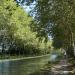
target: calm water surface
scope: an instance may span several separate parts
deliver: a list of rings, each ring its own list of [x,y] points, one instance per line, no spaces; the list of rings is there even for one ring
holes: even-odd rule
[[[48,56],[46,56],[38,58],[28,59],[26,60],[22,59],[24,60],[12,61],[4,61],[6,62],[2,61],[4,62],[0,62],[0,75],[28,75],[40,69],[43,65],[47,63],[48,60],[49,62],[50,56],[49,54]]]

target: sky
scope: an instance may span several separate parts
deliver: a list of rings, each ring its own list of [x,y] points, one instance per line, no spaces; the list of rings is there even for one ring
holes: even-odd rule
[[[23,7],[26,12],[29,12],[34,9],[35,5],[36,5],[36,1],[35,0],[31,3],[28,5],[26,5],[29,0],[17,0],[22,7]]]

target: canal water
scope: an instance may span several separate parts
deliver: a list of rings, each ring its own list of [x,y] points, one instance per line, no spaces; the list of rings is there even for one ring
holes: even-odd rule
[[[40,70],[40,68],[44,66],[50,59],[50,55],[46,56],[45,56],[37,58],[26,59],[24,60],[23,58],[23,60],[9,61],[4,61],[2,62],[1,60],[0,65],[0,75],[30,75],[32,73],[38,71],[36,70]]]

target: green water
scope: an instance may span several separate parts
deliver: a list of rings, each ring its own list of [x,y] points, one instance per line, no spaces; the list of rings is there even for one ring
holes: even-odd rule
[[[28,59],[24,60],[23,58],[23,60],[13,61],[6,61],[0,62],[0,75],[30,75],[32,73],[37,71],[44,65],[49,61],[50,57],[50,55],[46,56],[38,58]]]

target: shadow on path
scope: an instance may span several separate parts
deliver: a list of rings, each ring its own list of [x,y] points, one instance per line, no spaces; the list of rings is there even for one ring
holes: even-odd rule
[[[75,75],[74,72],[74,66],[72,64],[68,63],[67,59],[63,59],[59,62],[60,63],[56,65],[51,68],[51,74],[49,75]]]
[[[51,70],[46,70],[38,72],[36,72],[32,74],[29,75],[75,75],[75,65],[72,65],[70,62],[69,64],[67,59],[63,59],[61,60],[60,61],[60,62],[52,67],[51,66]]]

